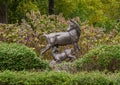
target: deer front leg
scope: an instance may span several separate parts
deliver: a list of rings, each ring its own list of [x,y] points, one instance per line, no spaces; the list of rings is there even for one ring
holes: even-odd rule
[[[41,55],[51,48],[51,44],[47,44],[46,48],[42,49],[41,54]]]
[[[69,60],[67,61],[72,61],[76,59],[77,58],[73,55],[69,54],[68,56]]]

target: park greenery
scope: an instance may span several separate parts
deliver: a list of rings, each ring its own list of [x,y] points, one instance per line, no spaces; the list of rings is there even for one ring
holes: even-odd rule
[[[48,0],[0,0],[0,4],[5,5],[7,8],[8,19],[8,23],[4,24],[0,23],[0,85],[119,85],[120,83],[120,15],[120,0],[55,0],[54,14],[49,15],[48,10]],[[71,18],[79,24],[81,28],[81,34],[80,39],[78,43],[80,47],[80,52],[76,53],[76,59],[70,63],[65,61],[59,64],[54,64],[50,63],[53,59],[52,54],[51,56],[51,51],[46,52],[44,55],[40,55],[41,49],[45,47],[46,41],[44,37],[43,38],[43,33],[47,33],[65,31],[68,26],[69,22]],[[67,46],[60,47],[61,50],[64,50],[65,48],[72,47],[71,45]]]
[[[108,30],[110,30],[116,27],[114,26],[117,25],[119,22],[120,16],[120,1],[118,0],[58,0],[54,0],[54,14],[57,15],[61,13],[67,19],[69,19],[75,17],[80,17],[80,20],[83,22],[87,20],[89,24],[94,26],[106,28]],[[26,13],[32,11],[30,10],[39,11],[42,15],[47,14],[47,15],[49,14],[48,7],[48,1],[51,1],[49,0],[4,0],[0,0],[1,4],[6,6],[5,7],[8,15],[8,23],[22,22],[21,21],[22,18],[26,18]]]
[[[0,63],[1,61],[0,66],[0,70],[7,70],[5,69],[12,70],[16,70],[18,71],[28,69],[33,69],[33,68],[37,69],[37,68],[41,69],[45,69],[50,66],[48,64],[46,61],[42,60],[41,59],[37,57],[36,53],[31,49],[23,45],[18,44],[14,44],[10,43],[10,44],[5,43],[1,43],[0,46]]]

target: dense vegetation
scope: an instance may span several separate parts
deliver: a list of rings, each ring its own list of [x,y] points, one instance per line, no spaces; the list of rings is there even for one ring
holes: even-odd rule
[[[104,46],[100,46],[92,50],[86,54],[81,58],[78,60],[77,60],[74,62],[77,69],[82,70],[87,70],[85,71],[92,70],[107,70],[111,71],[120,70],[120,51],[119,53],[120,49],[120,45],[102,45]]]
[[[31,49],[23,45],[19,44],[11,44],[13,43],[9,44],[5,43],[0,43],[0,70],[7,70],[5,69],[14,70],[19,70],[17,71],[22,70],[24,70],[29,69],[27,70],[34,69],[44,69],[49,68],[49,66],[47,62],[43,60],[41,60],[41,59],[37,57],[36,53]]]
[[[71,62],[73,63],[64,63],[57,65],[50,65],[53,70],[61,71],[62,70],[72,73],[76,75],[59,72],[61,73],[49,72],[45,73],[43,72],[39,74],[39,72],[37,73],[26,72],[21,74],[21,72],[4,71],[0,73],[0,83],[5,84],[17,84],[21,83],[26,85],[27,84],[40,83],[41,82],[43,84],[48,85],[48,83],[55,84],[66,84],[64,85],[73,84],[71,85],[77,84],[81,85],[86,84],[93,84],[97,85],[98,84],[102,85],[106,84],[107,85],[111,84],[112,85],[116,84],[115,85],[119,84],[119,73],[114,75],[114,74],[109,75],[109,72],[118,72],[120,69],[120,58],[119,54],[120,46],[119,47],[120,39],[120,35],[118,29],[114,29],[110,32],[106,33],[104,29],[100,28],[96,28],[92,26],[89,26],[87,22],[83,22],[82,24],[79,18],[74,18],[80,25],[82,31],[79,44],[81,48],[80,52],[77,55],[78,60]],[[2,62],[6,62],[6,58],[9,58],[7,66],[2,63],[1,64],[2,70],[8,69],[11,70],[35,69],[32,71],[38,71],[44,69],[49,68],[49,66],[47,62],[39,58],[36,56],[38,55],[41,57],[39,54],[42,47],[43,48],[44,47],[46,42],[45,41],[44,37],[42,35],[44,32],[49,33],[56,31],[65,31],[68,25],[68,21],[62,16],[52,15],[48,16],[46,15],[42,15],[38,12],[31,11],[31,13],[27,13],[27,20],[23,19],[21,24],[19,25],[18,23],[14,24],[1,24],[0,27],[0,39],[2,42],[15,43],[19,43],[24,44],[27,46],[17,44],[13,44],[13,48],[11,44],[1,44],[1,50],[6,57],[2,56],[0,57],[5,60],[0,61]],[[95,72],[94,73],[88,72],[77,74],[80,71],[92,71],[98,70],[101,71],[105,71],[107,74]],[[48,52],[44,55],[44,59],[50,60],[53,59],[51,54],[52,53]],[[17,63],[20,62],[18,65],[14,64],[15,65],[10,64],[11,60]],[[24,63],[20,61],[20,57],[24,57],[23,61],[26,60]],[[20,54],[22,54],[25,56],[18,57],[16,57]],[[32,54],[36,57],[31,57]],[[31,49],[27,48],[26,46],[30,47]],[[33,53],[29,55],[28,52]],[[5,76],[6,72],[8,72],[7,76],[6,74]],[[55,81],[56,77],[58,80]],[[35,62],[35,67],[33,66],[34,64]],[[17,66],[21,65],[19,68]],[[23,67],[21,69],[21,66],[25,66]],[[28,77],[32,75],[33,77]],[[26,49],[28,49],[27,53]],[[18,59],[19,61],[15,61]],[[31,68],[29,68],[29,64]],[[46,83],[44,82],[46,79]],[[35,53],[36,51],[37,55]],[[21,48],[22,50],[19,49]],[[12,51],[7,51],[10,50]],[[14,51],[17,50],[19,51]],[[32,51],[34,50],[35,52]],[[12,67],[15,66],[14,68]]]
[[[75,74],[70,74],[66,72],[58,72],[54,71],[46,72],[28,72],[24,71],[18,72],[12,72],[7,70],[3,72],[0,72],[0,84],[3,85],[35,85],[33,84],[40,85],[119,85],[120,81],[120,73],[111,74],[107,74],[98,72],[89,72],[91,73],[82,72]]]
[[[7,12],[8,22],[9,24],[0,24],[0,85],[32,85],[36,84],[43,85],[120,85],[120,72],[119,74],[120,68],[120,29],[120,1],[118,0],[55,0],[54,14],[49,16],[48,9],[48,0],[4,0],[0,0],[0,5],[4,6]],[[72,62],[63,62],[60,64],[52,63],[51,61],[53,58],[50,51],[46,52],[42,57],[40,54],[41,49],[45,47],[46,43],[45,39],[42,35],[43,33],[47,33],[65,31],[68,26],[70,17],[77,21],[81,28],[81,33],[80,40],[78,43],[80,47],[80,52],[76,53],[76,60]],[[66,48],[73,47],[70,45],[68,46],[60,47],[60,50],[64,50]]]
[[[54,11],[55,15],[62,13],[64,17],[68,18],[67,19],[75,17],[80,17],[80,18],[82,22],[87,21],[88,21],[89,24],[92,25],[105,28],[105,29],[110,30],[117,27],[115,26],[120,22],[119,18],[120,19],[120,1],[118,0],[85,0],[54,0]],[[44,14],[48,14],[48,2],[49,0],[17,0],[5,0],[7,1],[0,0],[1,4],[5,5],[5,6],[7,10],[8,17],[9,23],[21,22],[21,19],[26,18],[26,13],[31,11],[31,9],[35,11],[40,11],[42,15]]]
[[[61,15],[57,16],[58,15],[51,15],[49,16],[45,15],[41,15],[40,12],[37,12],[31,11],[31,13],[27,13],[27,20],[23,19],[22,18],[22,23],[19,25],[18,23],[14,24],[4,24],[0,25],[0,31],[1,29],[0,36],[1,34],[0,39],[1,41],[8,42],[21,43],[27,45],[27,46],[32,48],[36,51],[38,55],[40,54],[40,50],[45,46],[45,38],[41,35],[45,32],[48,33],[61,31],[65,31],[67,27],[69,22]],[[84,22],[82,23],[79,18],[74,18],[74,20],[75,20],[80,24],[81,28],[82,32],[81,30],[80,42],[77,44],[79,44],[81,48],[80,53],[81,56],[88,52],[90,50],[100,45],[101,44],[106,44],[110,45],[119,44],[120,42],[120,34],[118,28],[111,30],[108,34],[104,29],[100,28],[96,28],[92,26],[89,26],[87,22]],[[46,53],[45,56],[45,58],[50,59],[51,57],[47,54],[52,54],[50,53]]]

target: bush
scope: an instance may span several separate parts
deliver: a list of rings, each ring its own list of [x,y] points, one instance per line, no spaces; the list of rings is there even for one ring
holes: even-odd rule
[[[24,71],[18,72],[14,72],[6,70],[7,71],[1,72],[0,73],[0,85],[117,85],[117,84],[119,85],[119,81],[118,81],[120,77],[119,78],[119,73],[117,74],[118,73],[112,74],[108,74],[97,72],[92,72],[88,73],[86,72],[82,72],[75,74],[70,74],[66,72],[57,72],[53,71],[49,72],[30,72]]]
[[[24,0],[20,2],[19,3],[19,4],[16,9],[15,11],[16,19],[19,21],[17,22],[21,22],[21,19],[26,18],[26,13],[29,12],[30,12],[30,10],[38,11],[38,8],[36,4],[29,0],[29,1]],[[14,13],[14,12],[13,11],[13,13]],[[12,15],[12,17],[13,17],[13,16]],[[14,15],[14,17],[15,17],[15,16]]]
[[[44,61],[37,57],[36,53],[31,49],[25,46],[20,44],[10,43],[11,44],[4,43],[0,43],[0,70],[3,70],[7,69],[12,70],[16,70],[31,69],[35,68],[38,69],[36,68],[40,69],[44,69],[50,66],[48,64],[46,61]]]
[[[120,70],[120,62],[119,64],[120,60],[120,45],[103,45],[101,46],[100,46],[90,51],[81,58],[80,59],[75,61],[74,64],[78,70],[96,70],[96,69],[100,70],[104,70],[106,69],[110,71]]]
[[[111,75],[109,75],[109,76],[103,73],[97,72],[92,72],[88,73],[86,72],[82,72],[76,75],[72,78],[72,85],[115,85],[116,81],[115,82],[113,78],[113,81],[111,77],[110,79]]]
[[[119,85],[120,83],[120,73],[118,73],[116,77],[117,83],[117,85]]]
[[[1,73],[0,74],[0,84],[15,85],[70,85],[66,83],[68,82],[66,81],[70,80],[70,75],[65,72],[53,72],[55,71],[51,72],[44,72],[40,73],[34,72],[31,73],[23,71],[21,72],[15,72],[5,71]]]

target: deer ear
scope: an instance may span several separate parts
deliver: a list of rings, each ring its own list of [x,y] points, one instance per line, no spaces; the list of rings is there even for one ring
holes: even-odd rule
[[[70,22],[74,23],[75,24],[76,24],[74,20],[72,19],[70,19]]]

